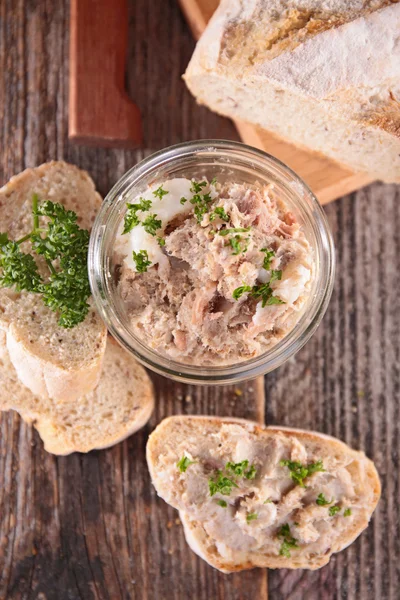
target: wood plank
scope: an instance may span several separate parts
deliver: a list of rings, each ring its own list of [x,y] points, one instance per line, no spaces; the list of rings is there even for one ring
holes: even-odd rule
[[[274,156],[292,168],[309,186],[322,204],[325,204],[362,187],[372,182],[372,178],[367,173],[354,173],[345,167],[317,153],[304,148],[300,148],[270,132],[252,124],[239,121],[234,121],[236,127],[243,142],[262,150]],[[219,4],[219,0],[178,0],[184,14],[195,38],[198,39],[204,30],[209,20]]]

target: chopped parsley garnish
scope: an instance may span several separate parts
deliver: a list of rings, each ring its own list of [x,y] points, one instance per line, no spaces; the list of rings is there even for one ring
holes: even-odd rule
[[[341,508],[339,505],[334,505],[329,508],[329,516],[333,516],[340,512]]]
[[[293,537],[291,533],[289,524],[284,524],[280,529],[277,534],[278,538],[284,538],[281,546],[279,554],[288,558],[291,556],[290,551],[293,548],[297,548],[298,546],[297,540]]]
[[[133,251],[132,256],[136,266],[136,269],[138,273],[142,273],[147,272],[147,268],[152,264],[150,260],[148,258],[148,252],[145,250],[141,250],[137,252]]]
[[[315,463],[311,463],[307,465],[303,465],[298,462],[287,460],[280,460],[280,466],[285,466],[289,468],[290,474],[291,479],[298,485],[305,488],[304,480],[311,475],[316,472],[324,472],[325,470],[323,467],[323,462],[320,460]]]
[[[351,516],[352,512],[353,511],[349,508],[347,508],[346,510],[345,508],[343,515],[344,513],[344,517],[346,517]]]
[[[226,222],[229,222],[229,217],[227,213],[225,211],[223,207],[216,207],[212,213],[210,215],[210,221],[214,221],[216,218],[220,218],[222,220]]]
[[[210,185],[215,186],[217,182],[217,178],[215,177],[214,176],[210,183]]]
[[[267,270],[270,270],[271,266],[271,259],[275,256],[275,252],[266,248],[262,248],[261,251],[262,253],[263,251],[266,255],[264,258],[263,264],[263,268]]]
[[[244,293],[251,292],[253,288],[252,287],[247,285],[243,285],[235,289],[233,293],[233,298],[236,300],[238,300]]]
[[[164,247],[166,242],[165,243],[165,239],[160,237],[157,237],[157,241],[160,247]]]
[[[77,226],[77,216],[75,212],[65,209],[61,204],[45,201],[39,205],[39,197],[34,193],[32,201],[32,211],[33,223],[31,232],[18,241],[9,240],[7,233],[0,233],[0,287],[11,287],[15,285],[17,291],[26,291],[41,294],[44,304],[59,315],[58,324],[65,328],[71,328],[84,321],[89,309],[87,301],[91,293],[88,280],[87,265],[87,257],[90,232]],[[43,280],[33,257],[34,253],[43,256],[47,264],[48,276]],[[24,241],[31,241],[32,253],[27,254],[21,251],[20,246]],[[48,221],[40,227],[40,217],[47,217]]]
[[[245,228],[229,228],[223,229],[218,232],[220,236],[225,236],[229,234],[235,233],[241,233],[250,231],[251,228],[249,227]]]
[[[329,501],[326,499],[323,493],[320,493],[317,498],[316,500],[316,504],[320,506],[325,506],[333,503],[333,499]]]
[[[187,198],[183,197],[181,197],[180,202],[181,205],[183,205],[187,202]]]
[[[272,503],[272,499],[271,498],[267,498],[264,502],[263,504],[265,504]]]
[[[263,308],[267,305],[283,304],[286,303],[278,297],[273,295],[274,290],[270,287],[270,283],[276,280],[280,280],[282,276],[282,271],[271,271],[271,276],[270,281],[264,284],[256,285],[252,287],[247,285],[240,286],[234,290],[233,294],[233,298],[237,300],[245,293],[250,292],[252,297],[261,299]]]
[[[195,463],[197,461],[193,461],[188,458],[189,457],[184,456],[177,462],[177,466],[180,472],[186,472],[186,471],[189,466],[190,465]]]
[[[192,180],[192,185],[190,189],[191,192],[195,194],[199,194],[202,190],[202,188],[206,186],[208,182],[204,181],[197,182],[194,180]]]
[[[212,203],[212,199],[210,193],[203,194],[195,193],[195,195],[190,199],[190,203],[194,205],[194,213],[196,217],[198,222],[201,223],[203,216],[207,213],[209,208],[209,204]],[[205,184],[206,186],[206,182],[199,182],[201,183],[192,182],[193,186],[197,186],[196,188],[199,192]],[[190,191],[194,191],[194,187],[192,187]]]
[[[221,507],[226,508],[227,506],[227,502],[224,500],[221,499],[217,501],[217,504]]]
[[[217,471],[215,479],[209,479],[208,484],[209,482],[209,488],[211,497],[217,493],[224,495],[230,495],[232,491],[233,487],[238,487],[238,485],[231,479],[223,475],[221,471]]]
[[[251,513],[249,513],[246,517],[246,518],[247,523],[251,523],[250,522],[257,519],[258,518],[258,514],[255,512]]]
[[[257,471],[254,465],[251,465],[249,469],[245,474],[245,478],[249,480],[253,480],[255,478]]]
[[[129,203],[126,204],[127,208],[127,211],[124,218],[124,228],[122,234],[128,233],[136,226],[140,223],[139,217],[137,215],[138,210],[145,211],[149,210],[152,204],[151,200],[145,200],[144,198],[140,198],[138,203],[133,204]]]
[[[225,467],[227,471],[232,471],[235,475],[239,476],[243,476],[249,479],[254,479],[256,475],[256,469],[254,465],[249,466],[249,462],[247,459],[237,463],[228,462]]]
[[[161,201],[163,197],[164,196],[168,194],[168,191],[164,190],[162,186],[161,185],[158,189],[152,192],[154,196],[158,197]]]
[[[230,238],[229,243],[233,251],[232,254],[234,255],[238,255],[246,252],[249,244],[249,238],[243,238],[239,235],[235,235],[235,236]]]
[[[155,236],[158,229],[160,229],[162,225],[162,221],[158,219],[157,220],[157,215],[153,214],[150,214],[142,223],[143,227],[147,233],[148,233],[153,236]]]
[[[231,470],[234,474],[239,476],[243,476],[244,472],[247,468],[249,466],[249,462],[247,459],[238,463],[228,462],[225,467],[227,470]]]
[[[286,303],[276,296],[273,296],[273,290],[269,284],[276,280],[280,280],[282,275],[282,271],[272,271],[270,281],[264,284],[261,284],[253,287],[252,292],[252,296],[255,298],[260,298],[262,301],[262,305],[263,309],[266,305],[282,304]]]

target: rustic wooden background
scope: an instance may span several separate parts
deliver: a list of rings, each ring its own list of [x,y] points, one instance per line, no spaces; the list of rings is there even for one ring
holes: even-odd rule
[[[157,407],[149,426],[123,443],[106,451],[60,458],[45,454],[39,436],[13,413],[0,415],[0,599],[73,600],[77,599],[192,600],[236,599],[271,600],[398,600],[400,583],[399,480],[400,296],[400,187],[376,184],[326,207],[337,245],[338,263],[336,286],[328,312],[317,334],[295,358],[265,379],[265,415],[268,423],[298,426],[332,434],[365,451],[375,461],[383,483],[383,496],[370,526],[355,543],[318,572],[269,571],[256,570],[230,576],[217,573],[187,549],[176,513],[155,496],[145,467],[144,452],[147,435],[160,419],[172,413],[205,413],[264,419],[264,407],[257,401],[262,395],[257,383],[240,385],[241,395],[233,388],[200,388],[178,385],[156,376]],[[204,137],[237,138],[231,123],[196,106],[180,79],[193,49],[193,40],[174,0],[131,0],[128,86],[144,117],[145,149],[135,152],[74,147],[67,141],[68,54],[69,0],[0,0],[0,184],[18,171],[50,159],[66,159],[88,170],[103,193],[144,154],[175,142]]]

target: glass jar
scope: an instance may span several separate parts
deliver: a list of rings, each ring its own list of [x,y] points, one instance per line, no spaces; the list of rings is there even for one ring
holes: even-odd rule
[[[218,384],[238,382],[267,373],[280,366],[298,351],[314,333],[324,314],[331,295],[334,278],[334,249],[332,237],[324,212],[314,195],[302,180],[291,170],[278,160],[263,152],[240,143],[217,140],[202,140],[177,145],[160,151],[145,159],[130,170],[120,179],[106,197],[94,225],[90,242],[88,262],[91,288],[99,312],[112,335],[145,366],[161,374],[180,381],[201,384]],[[220,366],[200,366],[182,363],[164,356],[147,346],[132,330],[123,303],[116,289],[116,278],[113,272],[112,261],[114,244],[126,211],[126,203],[142,193],[151,185],[177,177],[200,179],[205,176],[210,180],[215,176],[238,183],[249,183],[274,184],[274,190],[296,217],[314,251],[315,271],[309,294],[296,325],[282,339],[263,354],[243,362]]]

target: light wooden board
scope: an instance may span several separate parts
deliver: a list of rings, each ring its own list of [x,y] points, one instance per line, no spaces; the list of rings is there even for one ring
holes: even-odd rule
[[[299,174],[310,187],[322,204],[327,203],[364,186],[373,181],[366,173],[354,173],[342,166],[316,153],[298,147],[261,128],[248,123],[235,121],[235,125],[243,141],[276,157],[286,164]],[[219,0],[178,0],[196,40],[200,37],[213,13],[219,4]]]

